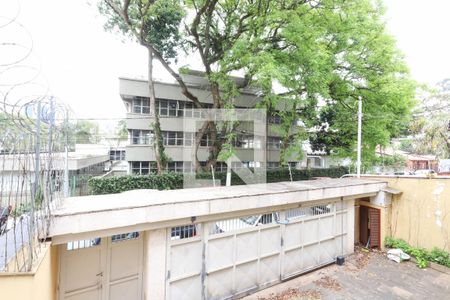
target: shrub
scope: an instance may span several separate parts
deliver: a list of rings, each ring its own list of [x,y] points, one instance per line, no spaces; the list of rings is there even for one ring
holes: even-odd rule
[[[447,252],[443,250],[434,247],[430,253],[429,257],[430,261],[449,267],[450,267],[450,253]]]
[[[415,257],[417,266],[420,268],[424,268],[428,266],[430,261],[449,267],[450,267],[450,253],[435,247],[430,253],[426,249],[413,247],[411,246],[405,241],[401,239],[395,239],[391,237],[387,237],[385,240],[385,246],[389,248],[397,248],[401,249],[406,253],[410,255]]]
[[[156,189],[160,190],[173,189],[178,189],[183,187],[183,174],[170,172],[159,175],[154,174],[146,175],[132,175],[112,177],[103,177],[105,178],[96,177],[90,178],[88,181],[91,193],[95,195],[102,194],[120,193],[121,192],[136,189]],[[336,167],[338,168],[320,169],[304,169],[300,170],[294,169],[291,170],[293,181],[306,180],[316,177],[339,177],[348,173],[348,169],[344,167]],[[281,169],[267,170],[266,177],[267,182],[273,182],[290,181],[289,169],[285,168],[279,168]],[[246,183],[236,174],[232,172],[231,185],[242,185]],[[215,172],[215,179],[220,181],[222,186],[226,184],[226,172]],[[209,172],[200,172],[196,174],[196,179],[212,179],[212,174]]]

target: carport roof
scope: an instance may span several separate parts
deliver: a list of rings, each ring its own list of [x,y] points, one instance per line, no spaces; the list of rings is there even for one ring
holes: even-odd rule
[[[58,210],[53,211],[50,229],[50,236],[76,235],[83,233],[113,229],[120,233],[119,228],[130,231],[132,226],[155,223],[167,222],[184,219],[189,220],[193,217],[201,217],[261,209],[276,208],[308,202],[344,197],[352,198],[374,195],[387,185],[387,183],[373,180],[350,178],[326,179],[292,182],[285,182],[224,187],[214,187],[159,191],[155,190],[135,190],[117,194],[78,197],[66,198]]]

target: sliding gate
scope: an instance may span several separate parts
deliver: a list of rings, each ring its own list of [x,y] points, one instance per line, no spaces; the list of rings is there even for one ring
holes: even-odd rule
[[[344,253],[347,230],[347,212],[340,201],[311,206],[304,206],[293,209],[212,222],[182,226],[168,229],[167,278],[166,299],[228,299],[253,291],[335,261],[336,256]]]

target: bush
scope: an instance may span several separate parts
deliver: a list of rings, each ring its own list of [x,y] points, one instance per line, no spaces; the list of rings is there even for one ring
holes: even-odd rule
[[[139,189],[156,189],[160,190],[173,189],[179,189],[183,187],[183,173],[173,173],[169,172],[161,175],[152,174],[148,175],[132,175],[112,177],[106,177],[102,178],[98,177],[90,178],[88,182],[91,192],[93,195],[118,193],[130,190]],[[291,170],[293,181],[306,180],[316,177],[329,177],[336,178],[348,173],[348,169],[343,167],[323,169],[304,169],[300,170],[294,169]],[[285,168],[268,170],[266,174],[266,179],[268,183],[286,181],[290,181],[289,169]],[[246,183],[236,174],[232,172],[231,185],[242,185]],[[226,184],[226,172],[215,172],[215,179],[220,181],[222,186]],[[209,172],[201,172],[196,174],[196,179],[212,179],[212,174]]]
[[[430,261],[449,267],[450,267],[450,253],[447,252],[443,250],[439,249],[435,247],[432,250],[429,257]]]
[[[183,175],[180,173],[165,173],[161,175],[149,174],[151,175],[128,176],[106,177],[102,178],[98,177],[90,178],[88,182],[92,194],[96,195],[103,194],[110,194],[119,193],[130,190],[139,189],[156,189],[160,190],[175,189],[180,189],[183,185]]]
[[[405,241],[401,239],[395,239],[388,236],[385,240],[385,246],[389,248],[397,248],[401,249],[406,253],[416,258],[417,263],[416,263],[419,268],[424,268],[428,266],[430,261],[449,267],[450,267],[450,253],[443,250],[437,248],[433,248],[432,252],[428,252],[426,249],[413,247],[411,246]]]

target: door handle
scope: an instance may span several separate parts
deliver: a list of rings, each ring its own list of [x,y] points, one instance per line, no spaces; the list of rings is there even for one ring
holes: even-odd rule
[[[102,277],[103,276],[103,272],[101,272],[95,275],[98,276]]]

